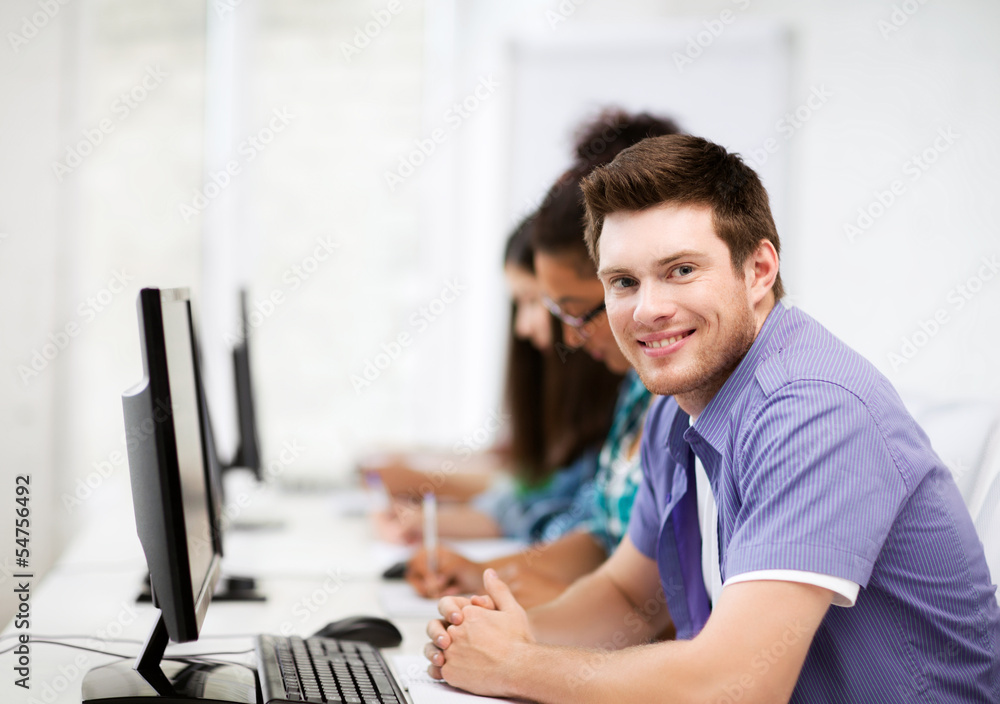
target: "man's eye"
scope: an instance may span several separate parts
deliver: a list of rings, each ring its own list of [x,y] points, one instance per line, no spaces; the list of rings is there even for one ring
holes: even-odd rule
[[[627,277],[621,277],[614,279],[611,283],[613,288],[624,289],[632,287],[636,285],[636,283],[634,279]]]
[[[694,267],[690,265],[681,265],[674,270],[675,274],[679,276],[688,276],[694,272]]]

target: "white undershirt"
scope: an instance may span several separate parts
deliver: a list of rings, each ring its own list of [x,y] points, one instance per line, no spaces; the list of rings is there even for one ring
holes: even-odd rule
[[[702,542],[701,561],[703,577],[710,601],[713,605],[717,603],[722,590],[718,532],[718,510],[708,477],[700,459],[695,457],[695,473],[697,496],[698,518]]]
[[[702,575],[710,601],[714,607],[723,589],[721,577],[718,531],[718,509],[707,474],[700,459],[695,455],[695,474],[699,525],[702,539]],[[815,585],[834,591],[833,605],[847,607],[854,607],[860,586],[853,581],[810,571],[778,569],[753,571],[733,576],[726,581],[725,586],[736,583],[752,581],[788,581]]]

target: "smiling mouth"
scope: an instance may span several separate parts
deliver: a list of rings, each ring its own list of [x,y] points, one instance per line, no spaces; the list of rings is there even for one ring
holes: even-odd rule
[[[657,349],[670,346],[691,335],[694,331],[690,330],[668,338],[646,342],[639,341],[641,346],[653,349]]]

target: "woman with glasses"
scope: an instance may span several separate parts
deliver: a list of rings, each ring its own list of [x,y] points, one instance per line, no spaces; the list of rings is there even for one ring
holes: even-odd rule
[[[565,347],[560,329],[544,306],[534,270],[533,231],[534,214],[523,221],[508,240],[504,258],[504,271],[512,299],[505,402],[508,420],[502,449],[494,450],[497,464],[505,469],[490,488],[467,503],[453,501],[439,506],[438,531],[442,537],[467,538],[503,536],[530,542],[555,540],[587,519],[586,515],[571,511],[579,495],[595,477],[600,444],[608,432],[621,375],[585,355],[560,356],[557,350]],[[439,494],[455,489],[429,480],[428,475],[407,468],[404,456],[398,460],[404,471],[395,473],[385,467],[379,472],[398,497],[390,509],[375,516],[380,535],[395,542],[416,543],[422,539],[421,486],[432,487]]]
[[[484,563],[475,563],[441,549],[435,574],[428,571],[426,555],[418,553],[409,564],[407,578],[419,593],[428,596],[470,592],[483,593],[482,574],[487,566],[496,569],[525,608],[547,602],[562,592],[574,580],[596,569],[624,537],[641,476],[639,449],[643,422],[651,397],[616,344],[604,311],[604,291],[583,240],[584,205],[578,181],[597,166],[610,161],[620,151],[646,137],[679,132],[674,122],[645,114],[633,115],[620,111],[608,111],[582,129],[577,140],[577,163],[552,186],[539,210],[533,230],[534,264],[545,307],[561,324],[564,342],[556,345],[560,358],[569,359],[585,354],[601,362],[612,372],[625,375],[618,394],[611,425],[599,454],[597,475],[590,489],[579,494],[568,515],[586,517],[558,541],[536,545],[522,553]]]

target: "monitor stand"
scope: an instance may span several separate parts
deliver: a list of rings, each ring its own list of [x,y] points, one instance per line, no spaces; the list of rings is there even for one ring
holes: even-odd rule
[[[285,526],[285,522],[277,519],[271,519],[263,518],[261,519],[256,519],[238,520],[234,521],[227,526],[227,530],[246,532],[265,532],[282,530]]]
[[[136,662],[121,661],[92,669],[85,676],[82,685],[82,704],[194,704],[257,704],[262,701],[255,671],[250,667],[241,665],[204,662],[196,660],[179,660],[161,661],[169,640],[164,619],[160,614]]]
[[[242,576],[228,576],[221,579],[217,588],[212,597],[212,602],[225,601],[247,601],[251,602],[266,601],[268,597],[257,590],[256,580],[252,577]],[[149,576],[147,575],[136,598],[137,603],[152,603],[152,598],[151,586]]]

